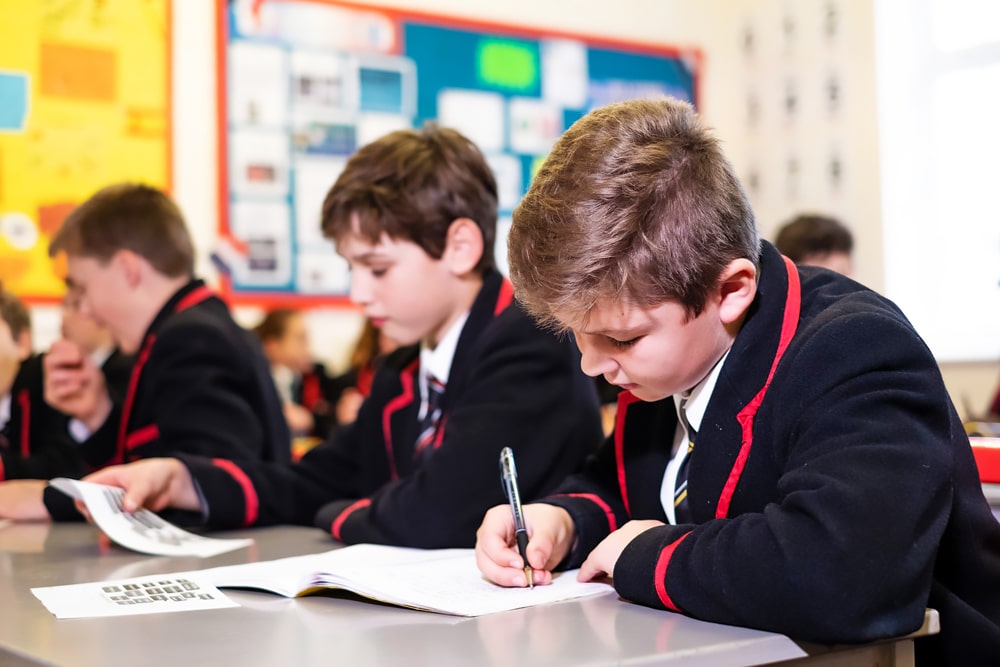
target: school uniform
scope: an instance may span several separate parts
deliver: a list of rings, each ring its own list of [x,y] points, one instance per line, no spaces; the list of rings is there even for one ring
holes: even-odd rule
[[[290,401],[308,410],[313,415],[313,427],[309,435],[321,438],[327,437],[336,425],[335,400],[331,398],[333,394],[333,385],[334,379],[329,376],[324,365],[320,363],[315,363],[310,371],[294,375],[289,389]]]
[[[169,299],[147,329],[135,360],[124,396],[118,401],[112,392],[114,407],[102,426],[79,446],[85,465],[91,470],[144,458],[190,453],[208,457],[289,462],[290,438],[279,400],[258,340],[234,322],[226,305],[199,280],[192,280]],[[45,504],[54,518],[70,518],[76,514],[57,490],[46,489]]]
[[[70,418],[49,405],[44,398],[44,354],[31,356],[21,364],[11,390],[9,419],[0,432],[0,481],[8,479],[50,479],[56,477],[79,477],[85,470],[80,450],[69,429]],[[122,393],[127,383],[127,373],[131,366],[131,358],[116,349],[109,353],[100,366],[110,393]]]
[[[894,304],[849,279],[822,269],[795,267],[764,242],[758,293],[721,369],[695,438],[688,465],[687,490],[692,522],[649,529],[626,546],[615,567],[614,584],[621,597],[649,606],[679,611],[701,619],[780,632],[799,640],[848,644],[904,634],[917,629],[928,606],[940,611],[941,634],[915,641],[919,665],[995,665],[1000,652],[1000,529],[983,495],[967,437],[947,393],[932,354]],[[673,398],[645,404],[627,392],[620,397],[616,430],[581,474],[568,480],[548,502],[568,509],[577,527],[578,544],[563,566],[578,566],[599,541],[631,519],[666,519],[661,486],[679,421]]]
[[[81,470],[82,462],[78,451],[67,430],[68,418],[47,404],[44,399],[43,355],[33,355],[21,363],[12,385],[9,400],[9,418],[0,431],[0,481],[11,479],[47,479],[59,476],[78,476]]]
[[[405,347],[388,356],[376,372],[369,398],[364,403],[354,424],[311,452],[287,470],[245,462],[214,462],[182,455],[206,500],[210,527],[288,523],[317,525],[347,543],[367,542],[419,547],[471,547],[486,508],[505,501],[499,474],[499,454],[504,445],[514,448],[523,496],[536,497],[553,489],[560,479],[576,470],[602,437],[594,382],[579,371],[579,354],[572,342],[539,329],[512,297],[512,286],[496,272],[489,272],[459,335],[440,406],[440,420],[419,448],[421,393],[419,347]]]

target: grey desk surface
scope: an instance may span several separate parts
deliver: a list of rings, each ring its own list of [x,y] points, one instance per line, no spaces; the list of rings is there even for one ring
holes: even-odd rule
[[[818,656],[830,665],[828,650],[798,644],[783,635],[704,622],[623,602],[613,594],[469,619],[457,618],[385,606],[347,596],[313,596],[292,600],[252,591],[226,591],[241,608],[96,619],[56,620],[29,591],[34,587],[134,577],[324,551],[336,546],[322,531],[303,528],[275,528],[231,533],[255,538],[254,546],[210,559],[143,556],[111,545],[89,525],[14,524],[0,530],[0,665],[230,665],[245,667],[256,665],[514,665],[518,667],[574,665],[759,665]]]

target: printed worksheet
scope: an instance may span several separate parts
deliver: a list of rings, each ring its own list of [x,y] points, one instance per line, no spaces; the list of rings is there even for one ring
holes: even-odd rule
[[[153,555],[210,557],[248,546],[253,543],[253,539],[225,539],[209,538],[186,531],[168,522],[156,514],[144,509],[131,513],[125,511],[122,505],[125,491],[121,488],[64,478],[57,478],[50,481],[50,485],[84,503],[94,523],[113,541],[126,548]]]
[[[210,584],[200,580],[191,573],[180,573],[113,581],[38,588],[33,588],[32,593],[59,619],[134,615],[164,612],[188,611],[234,607],[240,606]]]

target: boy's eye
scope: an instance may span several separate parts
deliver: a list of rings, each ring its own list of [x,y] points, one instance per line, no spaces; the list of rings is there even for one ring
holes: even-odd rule
[[[619,340],[611,337],[607,337],[608,340],[615,348],[622,349],[628,348],[635,344],[639,339],[639,337],[634,338],[627,340]]]
[[[371,274],[375,277],[382,277],[388,272],[388,267],[372,267],[371,270]]]

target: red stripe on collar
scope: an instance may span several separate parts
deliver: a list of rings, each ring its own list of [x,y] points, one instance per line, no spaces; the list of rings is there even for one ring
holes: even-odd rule
[[[725,518],[728,514],[732,499],[748,459],[752,445],[754,419],[769,388],[777,366],[797,330],[801,307],[801,290],[798,272],[794,264],[788,258],[783,256],[788,276],[788,285],[780,338],[768,376],[763,386],[754,397],[737,415],[737,419],[742,429],[741,447],[721,494],[716,510],[715,518]]]

